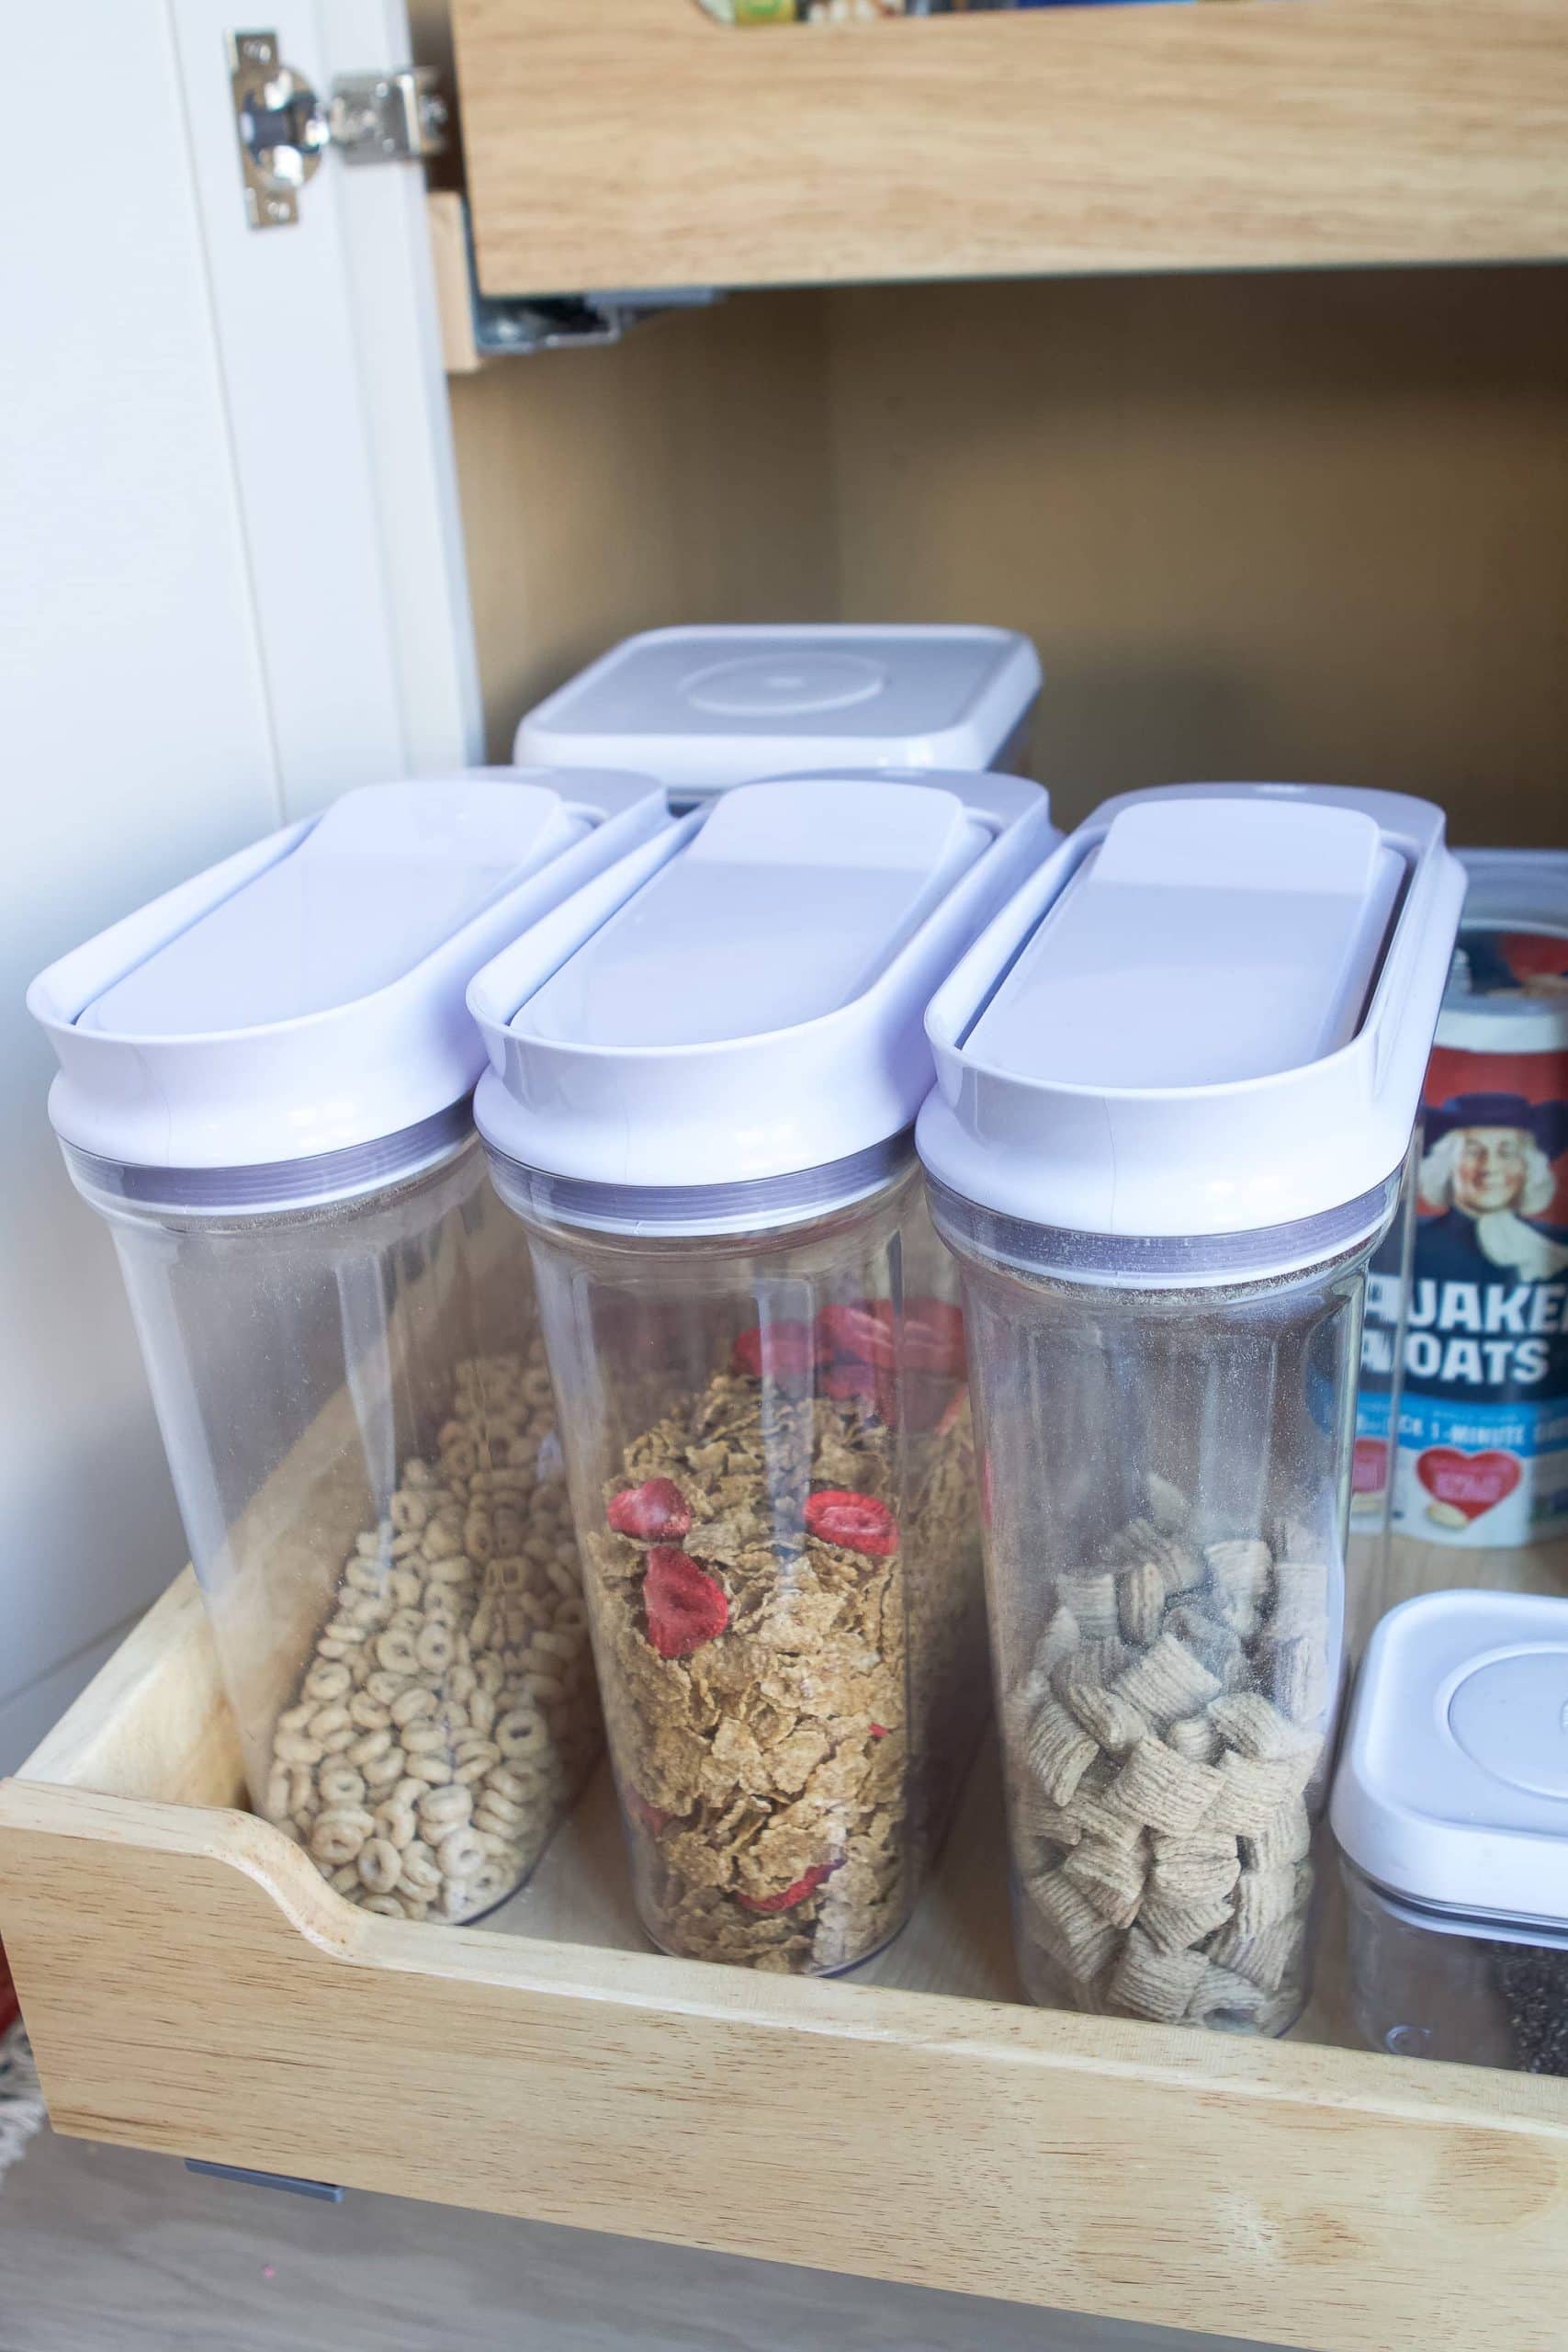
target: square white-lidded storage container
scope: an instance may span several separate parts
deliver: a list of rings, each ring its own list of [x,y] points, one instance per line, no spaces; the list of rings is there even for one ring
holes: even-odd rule
[[[988,627],[836,625],[810,628],[771,626],[663,628],[635,636],[611,650],[523,718],[514,753],[521,764],[632,766],[658,776],[678,797],[697,798],[775,774],[892,767],[974,771],[1015,767],[1043,673],[1032,643],[1018,633]]]
[[[1358,2024],[1371,2045],[1397,2053],[1568,2074],[1568,1598],[1460,1589],[1420,1595],[1391,1611],[1376,1629],[1362,1668],[1332,1799],[1331,1819],[1345,1866],[1352,1993]]]

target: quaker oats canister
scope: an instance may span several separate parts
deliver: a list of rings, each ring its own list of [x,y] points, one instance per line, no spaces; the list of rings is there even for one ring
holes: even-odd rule
[[[1458,1545],[1509,1547],[1568,1532],[1568,854],[1476,852],[1463,856],[1471,879],[1454,964],[1426,1081],[1395,1490],[1395,1523],[1405,1532]]]

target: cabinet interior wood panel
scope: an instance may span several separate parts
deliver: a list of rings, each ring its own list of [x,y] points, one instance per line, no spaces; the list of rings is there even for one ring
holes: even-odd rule
[[[716,27],[689,0],[454,0],[457,63],[481,283],[496,294],[637,287],[790,284],[1103,271],[1540,257],[1568,252],[1568,62],[1558,0],[1238,0],[1226,6],[1084,7],[761,31]]]
[[[1025,629],[1038,642],[1048,676],[1035,729],[1034,763],[1069,822],[1111,791],[1165,779],[1253,777],[1344,782],[1426,792],[1447,805],[1460,841],[1545,842],[1562,833],[1561,749],[1568,730],[1568,282],[1558,269],[1513,268],[895,287],[746,296],[637,329],[621,347],[503,361],[453,387],[491,747],[502,753],[523,708],[591,655],[631,629],[678,620],[987,621]]]
[[[633,630],[671,623],[821,619],[833,602],[835,565],[820,297],[794,293],[658,318],[638,326],[616,347],[547,352],[497,362],[450,384],[491,756],[504,759],[523,710],[606,646]]]

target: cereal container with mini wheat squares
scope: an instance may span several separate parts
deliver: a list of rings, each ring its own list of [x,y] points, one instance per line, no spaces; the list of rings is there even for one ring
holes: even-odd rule
[[[494,1907],[525,1875],[597,1751],[600,1738],[577,1566],[525,1250],[490,1191],[469,1104],[484,1051],[463,1007],[466,984],[488,955],[614,869],[626,876],[670,822],[663,793],[647,778],[583,773],[560,780],[498,771],[364,787],[173,891],[48,969],[28,996],[60,1057],[50,1109],[74,1183],[113,1231],[256,1810],[302,1846],[337,1891],[393,1917],[468,1919]]]
[[[1314,1902],[1313,1841],[1330,1758],[1344,1656],[1345,1566],[1364,1274],[1394,1208],[1463,888],[1438,809],[1395,795],[1269,786],[1168,787],[1108,803],[1013,898],[933,1000],[927,1018],[939,1080],[917,1129],[938,1230],[959,1257],[979,1452],[993,1652],[1002,1718],[1021,1971],[1034,1999],[1109,2014],[1238,2031],[1281,2032],[1306,1999]]]
[[[478,976],[468,998],[491,1050],[475,1105],[498,1188],[526,1225],[556,1390],[605,1714],[638,1908],[653,1940],[676,1954],[784,1972],[830,1973],[867,1958],[901,1927],[958,1787],[985,1710],[986,1669],[972,1442],[957,1286],[927,1220],[910,1130],[931,1072],[921,1017],[931,989],[1055,837],[1039,787],[1000,775],[962,775],[901,785],[841,778],[742,786],[684,823],[658,871],[570,953],[529,938]]]

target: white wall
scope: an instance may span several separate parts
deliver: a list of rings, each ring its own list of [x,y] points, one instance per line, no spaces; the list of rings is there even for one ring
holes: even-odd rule
[[[54,0],[7,27],[13,84],[62,100],[17,107],[0,155],[0,1772],[13,1768],[99,1661],[107,1637],[160,1590],[186,1554],[107,1233],[70,1188],[44,1114],[53,1057],[22,1008],[26,983],[43,965],[149,897],[355,781],[460,766],[480,741],[479,696],[420,174],[411,169],[352,174],[330,157],[305,193],[298,227],[255,235],[245,224],[224,33],[250,21],[225,0]],[[333,71],[400,62],[409,49],[400,0],[282,0],[259,21],[277,27],[284,56],[324,88]]]
[[[95,1660],[103,1634],[158,1592],[184,1551],[107,1231],[72,1192],[43,1113],[53,1057],[22,1009],[24,987],[42,965],[140,900],[280,821],[281,808],[166,16],[150,0],[92,9],[90,50],[78,9],[29,11],[24,45],[28,86],[72,93],[68,168],[51,107],[20,107],[0,151],[0,204],[9,225],[0,255],[0,1770],[12,1768],[38,1725],[28,1694],[56,1707]]]

